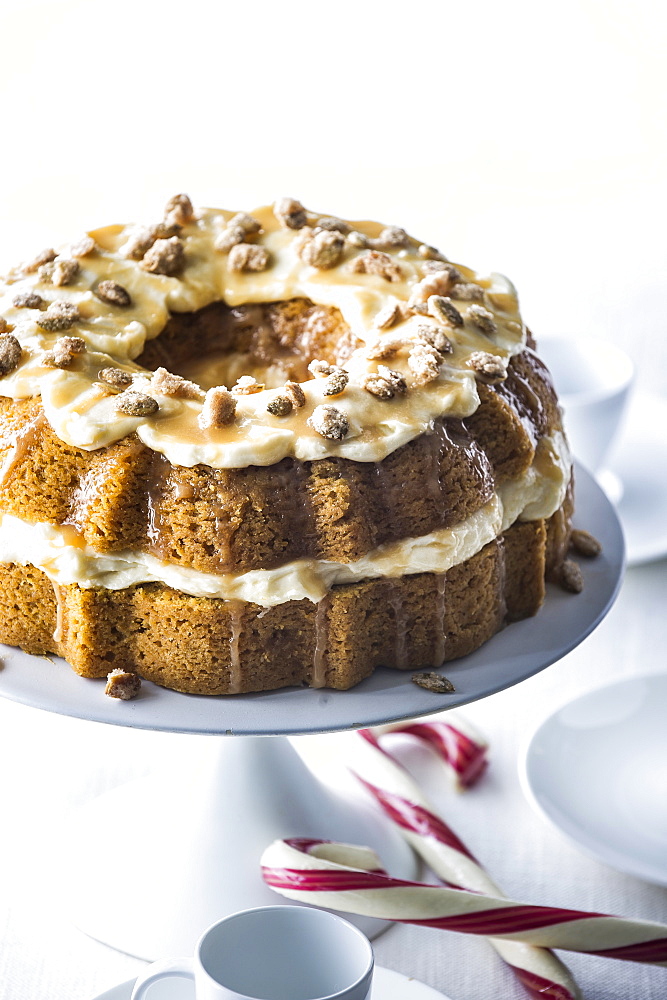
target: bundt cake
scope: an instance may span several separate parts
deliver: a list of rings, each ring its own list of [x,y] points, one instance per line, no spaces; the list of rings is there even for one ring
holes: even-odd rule
[[[0,640],[35,654],[58,653],[86,678],[131,672],[177,691],[218,695],[302,685],[348,689],[380,666],[416,671],[474,651],[507,622],[536,613],[544,598],[546,578],[560,574],[568,544],[572,499],[570,463],[553,386],[519,314],[515,290],[502,275],[480,276],[396,228],[318,215],[291,198],[249,214],[194,208],[186,195],[171,198],[161,223],[145,227],[117,225],[97,230],[58,252],[49,248],[12,271],[0,289]]]

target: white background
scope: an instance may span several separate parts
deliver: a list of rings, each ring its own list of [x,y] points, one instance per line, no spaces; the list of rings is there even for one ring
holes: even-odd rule
[[[625,346],[639,364],[637,392],[663,392],[667,365],[667,95],[665,7],[648,0],[567,0],[551,5],[526,0],[450,2],[226,3],[96,2],[5,2],[0,11],[0,271],[44,247],[63,242],[92,227],[118,221],[154,221],[168,196],[185,189],[197,204],[246,210],[287,193],[328,214],[396,223],[469,266],[506,272],[518,286],[525,316],[538,338],[556,333],[600,335]],[[5,1000],[81,997],[136,972],[140,964],[109,952],[70,929],[49,886],[51,826],[92,792],[181,754],[181,738],[105,730],[2,703],[0,707],[0,849],[0,996]],[[586,860],[532,818],[518,791],[513,767],[520,733],[554,707],[606,678],[660,667],[665,639],[650,633],[665,621],[649,603],[665,584],[664,563],[631,571],[618,608],[581,651],[519,688],[477,706],[477,715],[499,750],[486,803],[514,810],[489,843],[495,872],[524,899],[603,909],[614,904],[636,915],[666,919],[665,893]],[[379,944],[379,960],[464,997],[479,1000],[498,971],[466,944],[471,977],[445,975],[434,933],[411,930]],[[638,969],[590,974],[590,960],[577,960],[596,999],[660,1000],[656,976]],[[516,822],[525,837],[527,862],[516,859]],[[506,997],[520,996],[505,978]]]

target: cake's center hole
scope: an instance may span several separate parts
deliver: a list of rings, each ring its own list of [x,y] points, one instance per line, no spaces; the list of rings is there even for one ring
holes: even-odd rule
[[[173,314],[161,334],[147,344],[136,362],[151,371],[161,367],[196,382],[205,389],[218,385],[232,386],[242,375],[250,375],[270,388],[281,386],[288,379],[299,382],[312,378],[307,369],[309,362],[318,358],[340,366],[359,345],[336,307],[318,306],[304,298],[287,301],[231,307],[219,301],[193,313]]]

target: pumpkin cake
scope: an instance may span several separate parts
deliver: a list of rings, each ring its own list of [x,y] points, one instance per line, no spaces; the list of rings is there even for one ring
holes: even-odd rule
[[[194,208],[186,195],[177,195],[156,225],[103,227],[59,251],[48,249],[13,270],[0,287],[0,638],[33,654],[58,653],[86,678],[131,672],[178,691],[213,695],[265,690],[294,685],[348,689],[382,666],[405,670],[431,668],[477,649],[507,622],[537,613],[545,595],[545,579],[563,577],[572,511],[571,467],[553,386],[522,321],[513,285],[500,275],[480,276],[395,227],[323,216],[288,198],[249,214]]]

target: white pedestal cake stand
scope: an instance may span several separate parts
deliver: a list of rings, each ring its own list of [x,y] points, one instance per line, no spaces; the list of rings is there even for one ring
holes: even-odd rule
[[[383,669],[350,691],[295,689],[228,697],[186,696],[145,683],[137,700],[121,703],[104,697],[103,682],[80,679],[62,660],[51,661],[4,647],[0,694],[35,708],[108,724],[181,733],[246,737],[217,740],[218,751],[201,774],[142,778],[98,797],[76,817],[76,853],[70,883],[76,924],[89,935],[129,954],[148,959],[191,953],[198,935],[208,924],[234,910],[275,902],[275,895],[261,882],[258,860],[264,847],[274,839],[298,834],[373,846],[392,875],[409,878],[415,875],[415,859],[392,828],[349,790],[343,795],[322,782],[306,767],[285,736],[346,730],[421,716],[464,705],[522,681],[563,657],[593,630],[611,607],[621,583],[624,559],[623,534],[613,508],[591,476],[578,469],[576,525],[592,531],[604,546],[600,558],[582,562],[585,590],[576,596],[551,586],[544,606],[536,617],[512,624],[475,653],[444,667],[457,691],[440,697],[410,682],[410,674]],[[104,860],[114,848],[122,852],[122,870]],[[359,919],[366,933],[376,934],[382,925]]]

